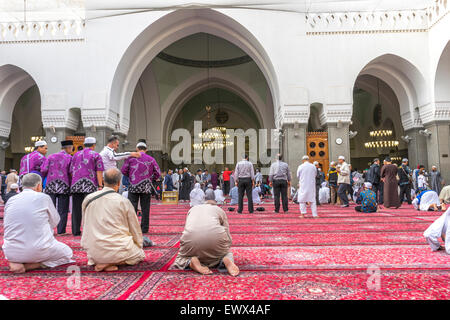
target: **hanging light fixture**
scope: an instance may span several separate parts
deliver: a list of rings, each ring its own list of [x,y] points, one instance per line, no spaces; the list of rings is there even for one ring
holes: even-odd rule
[[[202,133],[199,133],[199,137],[202,139],[213,140],[200,143],[193,144],[194,150],[213,149],[222,149],[228,146],[233,145],[233,142],[226,140],[230,137],[226,132],[226,127],[218,127],[218,126],[210,128],[211,126],[211,114],[212,108],[209,104],[204,108],[207,112],[207,125],[205,129]],[[207,58],[208,62],[210,61],[210,54],[209,50],[210,44],[210,38],[209,34],[206,34],[207,38],[206,44],[207,50]],[[208,63],[207,72],[207,85],[208,91],[210,88],[210,64]]]

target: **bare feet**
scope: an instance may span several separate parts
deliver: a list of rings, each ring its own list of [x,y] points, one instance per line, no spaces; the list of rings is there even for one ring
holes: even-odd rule
[[[197,257],[193,257],[192,259],[191,257],[190,268],[193,270],[203,275],[207,275],[212,274],[212,272],[208,267],[204,266],[202,266],[198,258]]]
[[[25,266],[26,271],[36,269],[42,268],[44,266],[40,264],[42,263],[26,263],[25,265],[24,263],[24,268]]]
[[[118,266],[116,265],[111,265],[107,267],[104,269],[104,270],[108,272],[115,271],[119,270],[118,269]]]
[[[10,271],[14,273],[25,273],[26,271],[24,264],[19,263],[9,262]]]
[[[111,265],[108,264],[96,264],[95,266],[95,270],[96,272],[100,272],[104,270],[105,269]]]
[[[300,214],[300,218],[303,219],[304,219],[304,214]]]
[[[233,261],[227,257],[226,256],[223,260],[223,262],[228,272],[231,276],[237,276],[239,273],[239,268],[235,265]]]

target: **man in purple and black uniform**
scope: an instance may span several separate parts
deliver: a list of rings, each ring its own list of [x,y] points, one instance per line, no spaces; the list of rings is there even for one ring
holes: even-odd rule
[[[146,154],[147,146],[145,142],[140,142],[136,145],[138,153],[139,151],[142,157],[136,158],[127,158],[122,167],[122,173],[129,178],[130,185],[128,189],[128,198],[134,207],[137,213],[139,200],[141,205],[142,212],[141,227],[142,233],[147,233],[149,229],[149,217],[151,194],[152,187],[151,184],[152,179],[158,179],[160,176],[160,169],[155,159],[152,157]]]
[[[42,140],[35,142],[35,146],[34,151],[26,155],[21,159],[19,176],[20,178],[29,173],[36,173],[40,175],[44,179],[45,175],[42,174],[41,170],[47,160],[45,156],[47,152],[48,148],[47,143]]]
[[[99,153],[95,152],[96,140],[94,137],[86,137],[84,143],[84,149],[78,152],[73,156],[70,167],[71,183],[70,191],[72,195],[72,234],[76,236],[81,234],[80,230],[82,217],[82,202],[87,195],[103,188],[103,175],[104,167],[102,159]]]
[[[73,141],[69,140],[61,142],[62,151],[61,152],[50,155],[44,165],[42,166],[41,171],[47,178],[45,193],[50,196],[60,216],[60,221],[57,226],[57,231],[60,235],[66,233],[67,218],[69,210],[70,194],[70,166],[72,158],[71,153],[73,149]]]

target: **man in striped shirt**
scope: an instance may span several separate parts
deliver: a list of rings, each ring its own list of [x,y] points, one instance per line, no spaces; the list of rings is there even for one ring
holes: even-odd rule
[[[244,193],[246,193],[248,201],[248,205],[249,213],[253,213],[254,209],[253,207],[252,190],[254,186],[254,180],[255,176],[253,164],[249,160],[249,156],[245,155],[243,160],[237,163],[235,170],[234,175],[235,180],[238,187],[239,200],[238,201],[238,213],[241,214],[243,210],[243,201]]]
[[[105,171],[111,168],[117,168],[117,161],[124,160],[130,157],[138,158],[142,155],[138,152],[129,152],[117,153],[116,151],[118,150],[120,142],[118,136],[112,136],[108,139],[108,143],[100,153],[102,158]]]

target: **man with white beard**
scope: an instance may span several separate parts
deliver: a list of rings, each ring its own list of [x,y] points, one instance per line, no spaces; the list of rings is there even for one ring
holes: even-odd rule
[[[309,157],[305,155],[302,159],[303,163],[298,167],[297,174],[299,181],[298,200],[300,208],[301,218],[303,218],[307,211],[307,205],[311,205],[312,214],[314,218],[318,218],[317,212],[316,199],[316,180],[317,170],[315,166],[308,161]]]

